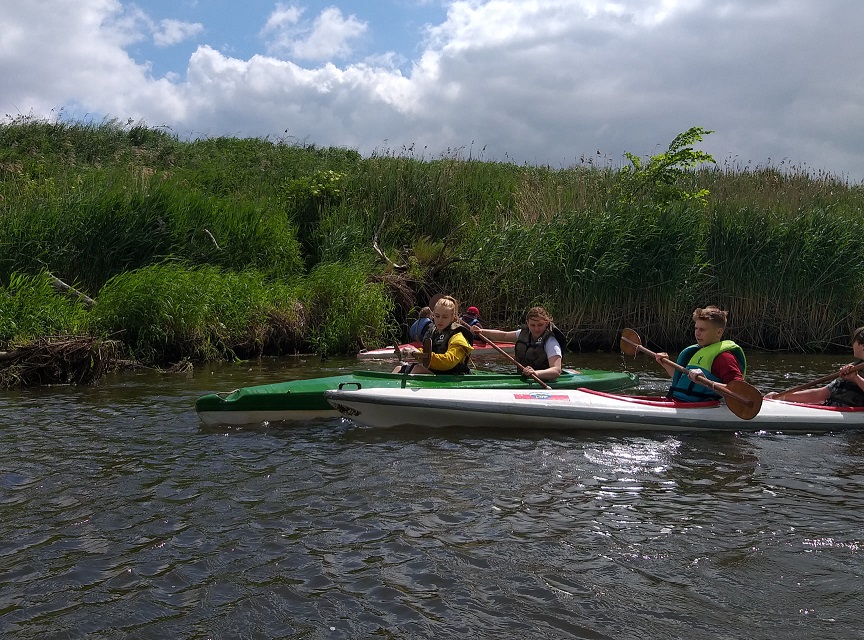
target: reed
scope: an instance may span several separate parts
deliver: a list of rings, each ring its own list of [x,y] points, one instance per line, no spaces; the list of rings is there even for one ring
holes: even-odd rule
[[[44,336],[77,334],[83,331],[87,324],[87,310],[77,300],[58,295],[53,285],[50,275],[44,271],[33,275],[15,273],[9,278],[8,283],[0,287],[0,350],[6,349],[13,343],[22,343]]]
[[[731,335],[748,346],[770,349],[823,350],[846,344],[850,329],[864,323],[861,248],[864,188],[839,177],[786,165],[753,167],[733,161],[695,168],[687,161],[706,157],[686,146],[707,132],[695,127],[673,141],[674,152],[655,161],[635,162],[626,170],[592,159],[561,169],[485,161],[461,148],[429,160],[411,148],[364,157],[348,149],[321,148],[288,140],[214,138],[184,142],[165,130],[114,121],[92,124],[17,121],[0,124],[0,283],[17,274],[35,275],[46,268],[98,299],[94,331],[124,330],[147,357],[194,353],[199,358],[224,357],[239,352],[257,353],[278,341],[285,349],[311,346],[323,353],[349,352],[399,335],[404,315],[442,291],[481,307],[486,323],[513,327],[531,305],[548,306],[577,349],[615,348],[619,329],[632,325],[652,345],[672,350],[691,341],[690,315],[694,307],[720,303],[732,313]],[[206,317],[237,317],[223,328]],[[124,312],[121,300],[145,296]],[[283,292],[279,300],[268,299],[265,288]],[[175,314],[186,307],[198,309],[187,318]],[[250,308],[249,314],[229,312],[234,306]]]
[[[112,277],[101,290],[90,320],[91,330],[98,334],[116,336],[129,346],[132,354],[143,362],[159,364],[188,358],[192,360],[209,360],[252,356],[266,354],[274,318],[282,324],[298,329],[293,346],[301,346],[305,319],[293,287],[268,279],[263,273],[252,270],[227,272],[211,265],[192,266],[166,261]]]
[[[706,248],[716,286],[714,299],[731,310],[736,333],[744,343],[759,347],[789,350],[821,351],[831,347],[845,347],[852,329],[862,321],[854,316],[861,301],[864,282],[864,228],[860,216],[811,206],[794,214],[786,210],[755,211],[751,209],[728,210],[718,207],[711,212]]]
[[[562,213],[548,221],[536,223],[529,229],[521,225],[488,228],[474,237],[474,245],[469,249],[472,260],[454,264],[447,272],[451,289],[492,311],[489,321],[510,326],[522,321],[522,314],[536,303],[547,307],[561,326],[572,329],[570,337],[577,346],[611,345],[619,328],[633,325],[661,330],[679,323],[668,315],[684,304],[688,305],[701,283],[702,247],[696,239],[702,234],[701,211],[681,207],[661,213],[649,209],[612,211],[604,215],[579,212]],[[493,310],[507,310],[503,316]]]

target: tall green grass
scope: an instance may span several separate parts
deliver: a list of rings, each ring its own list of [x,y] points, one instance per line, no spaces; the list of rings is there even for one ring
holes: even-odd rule
[[[86,330],[88,318],[86,308],[75,299],[59,295],[52,284],[52,280],[48,273],[41,272],[34,275],[14,273],[0,288],[0,350],[4,349],[14,342],[24,342],[44,336],[77,334]]]
[[[127,344],[138,359],[150,363],[174,362],[182,359],[207,360],[255,356],[266,353],[274,340],[283,346],[298,348],[303,345],[306,316],[292,287],[269,279],[258,271],[225,271],[209,265],[193,267],[172,262],[144,267],[115,276],[101,290],[90,320],[93,331],[117,338]]]
[[[861,234],[864,186],[798,167],[707,166],[670,171],[649,162],[623,170],[589,160],[571,168],[531,167],[462,157],[463,149],[427,160],[410,149],[363,158],[349,149],[315,147],[284,140],[216,138],[182,142],[172,132],[112,120],[95,125],[18,120],[0,124],[0,283],[17,274],[37,274],[45,268],[97,298],[95,331],[122,331],[145,358],[187,355],[208,359],[275,348],[313,348],[322,353],[349,352],[396,338],[407,313],[441,291],[481,308],[486,325],[513,327],[533,304],[548,306],[577,349],[616,349],[619,329],[631,325],[658,348],[674,349],[692,341],[691,314],[694,307],[718,303],[731,312],[730,335],[748,346],[769,349],[819,350],[844,345],[851,329],[864,323]],[[678,139],[686,160],[688,144],[705,132],[695,127]],[[235,305],[250,309],[225,324],[223,319]],[[708,192],[705,202],[680,195]]]
[[[125,184],[105,184],[59,201],[40,201],[0,217],[0,278],[12,272],[46,268],[63,279],[76,280],[92,295],[111,277],[171,257],[180,258],[191,264],[209,264],[235,270],[253,267],[280,277],[289,277],[301,271],[302,261],[294,227],[283,213],[249,202],[232,203],[191,192],[178,183],[156,180],[142,188],[127,189]]]
[[[467,302],[488,310],[483,321],[510,327],[521,323],[528,308],[540,304],[551,312],[559,325],[569,330],[569,337],[578,348],[611,347],[618,330],[625,325],[642,327],[661,339],[668,328],[678,326],[681,306],[693,305],[703,281],[704,255],[704,226],[700,211],[680,207],[660,213],[650,209],[621,211],[611,210],[604,214],[571,211],[536,223],[530,227],[517,224],[479,230],[464,251],[472,258],[454,264],[448,269],[449,287]]]
[[[396,331],[392,324],[391,317],[393,302],[382,282],[369,282],[368,266],[356,262],[348,263],[325,263],[317,266],[301,284],[301,296],[311,311],[308,323],[308,337],[317,352],[326,355],[341,353],[356,353],[362,348],[378,346],[381,340]]]
[[[392,304],[382,283],[369,282],[369,275],[362,265],[327,264],[317,267],[308,277],[291,283],[273,279],[258,270],[225,271],[209,265],[196,266],[168,262],[139,269],[113,277],[99,292],[98,301],[90,316],[90,326],[94,333],[112,336],[127,344],[134,356],[145,362],[158,364],[188,358],[192,360],[245,359],[262,355],[313,350],[322,355],[355,352],[363,347],[381,340],[393,331],[390,315]]]
[[[706,249],[713,279],[714,299],[730,308],[736,333],[744,343],[789,350],[823,350],[833,343],[845,345],[853,328],[864,323],[864,319],[859,315],[864,289],[864,220],[858,215],[809,206],[794,213],[776,209],[763,211],[748,209],[727,210],[717,207],[711,214]]]

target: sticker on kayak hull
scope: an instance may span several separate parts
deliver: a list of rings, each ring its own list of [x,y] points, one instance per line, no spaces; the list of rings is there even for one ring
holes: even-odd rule
[[[520,393],[514,394],[514,399],[521,400],[542,400],[565,401],[569,401],[569,396],[562,394],[554,394],[543,392],[533,392],[529,393]]]

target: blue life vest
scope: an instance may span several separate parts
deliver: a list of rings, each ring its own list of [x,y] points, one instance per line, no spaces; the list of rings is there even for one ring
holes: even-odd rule
[[[482,328],[482,324],[480,320],[476,317],[470,314],[463,314],[460,318],[462,322],[466,324],[469,328],[475,326]],[[472,332],[468,331],[471,333],[471,337],[469,340],[469,344],[473,345],[475,339],[478,339],[482,342],[486,342],[479,336],[475,336]]]
[[[409,337],[411,341],[415,341],[422,342],[424,339],[432,324],[432,318],[420,318],[411,325],[409,332]]]

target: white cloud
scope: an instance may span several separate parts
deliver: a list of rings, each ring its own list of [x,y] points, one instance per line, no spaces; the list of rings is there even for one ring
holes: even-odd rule
[[[367,25],[353,16],[344,19],[342,12],[336,7],[327,8],[310,24],[301,23],[303,10],[295,6],[286,6],[279,4],[267,21],[262,33],[268,40],[268,52],[274,55],[287,55],[294,58],[316,61],[324,61],[334,58],[344,58],[352,52],[350,42],[366,33]]]
[[[304,11],[302,8],[294,6],[287,6],[277,3],[276,8],[268,18],[262,31],[262,35],[267,35],[274,34],[274,40],[270,42],[270,46],[274,46],[285,47],[289,46],[296,32],[296,27]]]
[[[566,1],[562,0],[478,0],[450,2],[446,19],[429,29],[429,38],[406,76],[392,64],[393,56],[382,50],[362,63],[335,64],[357,38],[371,37],[368,25],[333,8],[308,21],[297,6],[278,5],[261,32],[280,55],[229,56],[213,45],[201,45],[181,66],[187,75],[154,79],[146,65],[136,64],[125,49],[153,33],[151,19],[112,0],[43,0],[32,4],[0,0],[6,5],[0,39],[0,114],[28,110],[44,114],[70,103],[82,111],[169,125],[180,134],[275,136],[283,132],[322,145],[346,145],[367,154],[383,145],[427,147],[429,155],[460,147],[486,148],[484,157],[562,166],[600,151],[602,156],[619,163],[625,150],[644,156],[662,150],[676,134],[696,124],[716,131],[699,146],[721,160],[731,157],[755,164],[784,161],[845,174],[855,181],[864,180],[864,45],[857,31],[864,20],[864,4],[854,0],[675,1],[669,0]],[[201,35],[186,25],[176,29],[174,37]]]
[[[147,69],[135,64],[123,48],[143,38],[134,18],[124,14],[119,3],[112,0],[93,0],[77,3],[69,3],[62,0],[46,0],[39,3],[6,2],[3,9],[4,25],[0,32],[0,74],[4,79],[0,92],[0,111],[5,114],[29,113],[44,114],[74,102],[93,108],[100,108],[115,95],[125,93],[131,85],[148,85]]]
[[[162,47],[173,45],[198,35],[204,31],[204,26],[200,23],[192,23],[169,19],[164,19],[159,22],[158,27],[153,28],[153,38],[156,45]]]
[[[315,19],[312,30],[306,39],[296,43],[294,50],[295,55],[302,58],[312,60],[324,60],[334,57],[344,57],[351,51],[349,42],[364,34],[368,25],[352,16],[344,19],[340,10],[332,7],[325,10]]]

